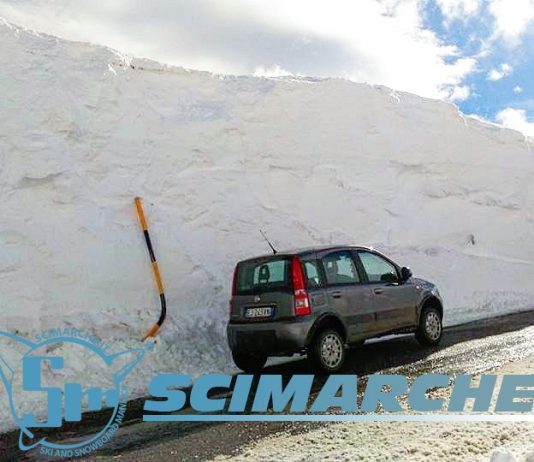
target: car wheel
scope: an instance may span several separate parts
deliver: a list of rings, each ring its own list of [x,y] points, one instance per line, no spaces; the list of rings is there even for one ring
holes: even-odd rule
[[[308,356],[313,366],[322,372],[329,373],[334,373],[340,370],[344,363],[346,353],[343,338],[337,330],[331,329],[325,329],[316,335],[309,348]]]
[[[417,339],[422,345],[431,346],[439,344],[443,333],[442,319],[439,311],[435,307],[429,306],[423,308],[420,318],[420,322],[415,334]]]
[[[265,364],[267,360],[267,356],[263,355],[254,355],[246,353],[240,352],[232,351],[233,360],[236,366],[243,371],[249,373],[256,373],[261,371]]]

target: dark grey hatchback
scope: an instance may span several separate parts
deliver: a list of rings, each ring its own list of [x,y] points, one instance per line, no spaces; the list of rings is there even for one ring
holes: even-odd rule
[[[437,289],[432,283],[413,277],[409,268],[401,267],[382,254],[371,248],[359,246],[331,246],[303,249],[258,257],[239,262],[235,268],[230,306],[230,317],[227,329],[228,341],[236,365],[247,373],[260,371],[269,356],[290,356],[296,353],[306,354],[315,366],[323,372],[337,372],[345,361],[345,346],[361,344],[367,339],[390,334],[415,332],[416,337],[422,345],[434,345],[440,342],[442,334],[443,302]]]

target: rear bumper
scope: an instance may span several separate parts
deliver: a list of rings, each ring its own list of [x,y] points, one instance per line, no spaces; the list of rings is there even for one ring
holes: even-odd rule
[[[313,319],[309,318],[292,321],[282,321],[267,323],[259,323],[239,324],[229,323],[227,327],[227,338],[230,349],[234,351],[264,354],[268,356],[287,355],[302,351],[306,346],[308,334],[313,324]]]

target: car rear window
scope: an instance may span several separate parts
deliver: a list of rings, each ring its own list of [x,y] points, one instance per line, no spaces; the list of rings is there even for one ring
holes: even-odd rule
[[[288,257],[272,257],[274,258],[243,262],[238,265],[237,284],[237,295],[244,295],[257,294],[274,291],[288,291],[291,289],[290,278],[290,261]]]

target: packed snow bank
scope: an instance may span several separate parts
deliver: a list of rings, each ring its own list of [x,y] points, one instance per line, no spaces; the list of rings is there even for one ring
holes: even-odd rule
[[[0,69],[0,250],[1,329],[31,337],[43,329],[68,325],[89,328],[119,349],[133,345],[157,317],[159,303],[133,204],[134,195],[142,195],[167,289],[169,316],[155,353],[131,378],[130,389],[141,394],[154,371],[177,371],[193,374],[231,370],[225,339],[227,302],[233,266],[238,259],[269,251],[257,229],[264,229],[279,248],[330,243],[362,243],[376,246],[412,269],[416,275],[438,282],[446,302],[448,324],[534,306],[534,241],[532,237],[534,214],[534,157],[531,144],[521,134],[465,117],[452,105],[386,89],[340,80],[286,79],[217,76],[125,58],[112,50],[31,33],[3,23],[0,27],[2,65]],[[71,367],[84,371],[83,360]]]

